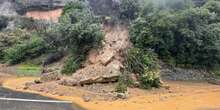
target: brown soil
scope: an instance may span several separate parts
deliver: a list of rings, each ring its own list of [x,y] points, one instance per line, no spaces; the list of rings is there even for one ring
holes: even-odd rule
[[[46,20],[56,22],[58,22],[59,17],[60,17],[62,12],[62,8],[60,9],[58,9],[46,11],[28,11],[25,16],[30,17],[34,19],[41,20]]]
[[[0,73],[0,84],[1,86],[3,82],[7,79],[13,77],[11,75],[7,74]]]
[[[62,86],[52,82],[31,86],[27,90],[27,88],[24,89],[26,83],[34,80],[37,78],[21,78],[17,79],[11,79],[5,82],[2,86],[12,89],[22,91],[38,93],[45,96],[48,96],[60,99],[74,101],[72,102],[77,104],[89,110],[103,110],[103,107],[105,107],[105,110],[119,110],[117,109],[124,110],[220,110],[220,86],[216,85],[212,85],[205,82],[166,82],[170,86],[165,88],[160,89],[144,90],[132,88],[129,88],[129,98],[125,100],[113,100],[109,101],[101,99],[97,92],[85,90],[85,88],[71,87]],[[87,95],[91,99],[89,102],[85,102],[82,97]]]
[[[87,60],[87,65],[98,64],[102,63],[103,65],[107,65],[113,62],[116,62],[121,63],[123,60],[123,52],[128,48],[131,46],[131,41],[130,43],[128,35],[128,31],[127,27],[122,25],[108,26],[105,25],[104,28],[105,35],[103,44],[103,48],[100,50],[96,50],[98,51],[92,50],[89,54]],[[118,64],[116,63],[115,63],[113,64]],[[120,65],[119,63],[118,65]]]

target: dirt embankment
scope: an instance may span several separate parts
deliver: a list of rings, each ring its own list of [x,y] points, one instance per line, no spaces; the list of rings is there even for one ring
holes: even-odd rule
[[[58,20],[62,13],[62,8],[60,8],[58,9],[50,10],[46,11],[28,11],[25,16],[30,17],[34,19],[41,20],[46,20],[56,22],[58,22]]]

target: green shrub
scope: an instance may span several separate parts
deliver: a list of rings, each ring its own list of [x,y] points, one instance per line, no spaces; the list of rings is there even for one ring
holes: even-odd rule
[[[127,84],[125,76],[123,76],[123,75],[119,77],[118,82],[116,86],[116,87],[115,91],[119,93],[126,93],[127,91],[128,84]]]
[[[155,74],[159,74],[157,72],[149,71],[146,72],[148,73],[144,75],[140,75],[139,80],[140,80],[140,84],[141,88],[145,89],[149,89],[153,87],[158,88],[161,86],[161,81],[159,77],[158,76],[154,76]]]
[[[5,52],[4,51],[9,48],[13,46],[13,45],[20,44],[24,41],[27,40],[29,40],[31,37],[32,36],[31,33],[27,32],[26,30],[16,29],[12,31],[8,31],[0,32],[0,61],[3,62]]]
[[[81,63],[84,59],[84,57],[82,56],[77,56],[79,57],[73,56],[72,56],[67,59],[69,60],[66,60],[64,67],[62,69],[61,73],[68,75],[70,75],[75,72],[77,71],[75,70],[77,70],[81,67]]]
[[[42,54],[43,52],[44,54],[45,45],[44,41],[40,38],[36,37],[32,37],[32,39],[25,41],[20,44],[17,44],[11,47],[6,50],[5,51],[5,60],[10,64],[17,64],[29,58],[33,58],[38,56]]]
[[[138,79],[140,81],[142,89],[143,88],[147,88],[145,89],[152,87],[159,87],[160,83],[159,74],[158,76],[159,70],[159,66],[157,56],[152,52],[150,50],[144,51],[140,49],[136,48],[131,48],[133,49],[128,50],[127,54],[126,52],[125,63],[126,69],[128,72],[137,74],[139,76]]]

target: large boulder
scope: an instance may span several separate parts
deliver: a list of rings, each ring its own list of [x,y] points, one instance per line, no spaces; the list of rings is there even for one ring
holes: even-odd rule
[[[117,69],[112,67],[107,67],[102,65],[96,64],[98,65],[92,65],[80,70],[73,74],[71,78],[61,80],[61,84],[71,86],[81,85],[97,83],[103,83],[114,82],[118,80],[118,78],[121,74],[120,70]]]
[[[48,67],[50,68],[44,68],[41,75],[40,80],[41,82],[45,82],[56,81],[61,79],[61,75],[60,70],[59,68],[54,68]]]

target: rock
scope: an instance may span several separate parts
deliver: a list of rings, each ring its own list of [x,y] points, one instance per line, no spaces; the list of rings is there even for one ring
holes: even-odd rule
[[[162,85],[162,88],[165,88],[166,90],[170,90],[170,86],[168,85]]]
[[[91,98],[88,96],[84,96],[82,97],[85,102],[87,102],[91,101]]]
[[[30,87],[25,86],[23,89],[26,90]]]
[[[140,88],[140,82],[139,81],[135,81],[133,85],[133,86],[138,88],[139,86]]]
[[[116,96],[121,99],[127,99],[128,95],[125,93],[117,93]]]
[[[39,84],[43,82],[40,80],[35,80],[34,82],[35,84]]]
[[[61,79],[58,83],[61,85],[70,86],[76,86],[78,83],[79,82],[71,78],[65,78]]]
[[[90,51],[87,59],[88,59],[88,63],[93,64],[97,62],[97,59],[98,51],[94,49]]]
[[[124,67],[123,66],[121,62],[117,60],[113,60],[112,62],[107,65],[107,67],[117,69],[115,70],[120,70]]]
[[[100,65],[96,64],[98,65],[94,65],[88,66],[87,67],[80,70],[73,74],[72,77],[67,79],[63,79],[60,83],[60,84],[67,85],[75,86],[78,85],[92,84],[97,83],[103,83],[114,82],[118,80],[118,78],[121,74],[121,72],[120,71],[113,68],[111,68]]]
[[[215,84],[216,85],[220,85],[220,79],[212,79],[207,81],[209,82],[207,83]]]
[[[114,51],[110,50],[105,50],[101,56],[100,55],[100,60],[103,65],[106,65],[110,63],[115,54],[114,55]]]
[[[53,81],[60,80],[61,79],[61,75],[57,72],[51,72],[49,73],[45,73],[41,75],[40,81],[44,82]]]
[[[34,82],[27,82],[26,84],[25,82],[25,87],[27,87],[31,86],[35,84]]]
[[[25,90],[29,88],[31,86],[35,84],[34,82],[29,82],[25,83],[25,84],[23,88]]]

